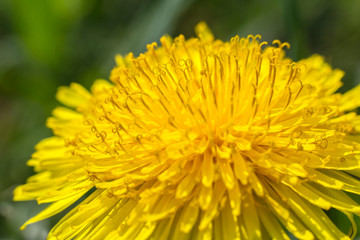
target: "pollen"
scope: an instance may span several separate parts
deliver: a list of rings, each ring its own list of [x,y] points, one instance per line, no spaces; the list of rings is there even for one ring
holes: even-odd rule
[[[40,142],[28,165],[33,166],[37,173],[14,190],[14,200],[36,200],[40,203],[51,203],[47,208],[26,222],[23,227],[61,212],[77,201],[84,198],[52,228],[48,235],[48,239],[200,239],[290,239],[289,233],[300,239],[350,239],[356,235],[356,226],[352,215],[360,215],[360,206],[346,192],[360,195],[360,158],[359,117],[354,111],[359,105],[360,86],[344,94],[335,93],[341,86],[342,71],[330,67],[319,54],[297,62],[286,57],[285,52],[291,45],[276,40],[269,46],[259,35],[242,38],[236,36],[226,42],[216,40],[205,23],[199,23],[195,29],[198,37],[186,39],[182,34],[174,39],[168,36],[161,37],[160,42],[147,45],[147,51],[136,58],[132,53],[125,56],[116,55],[116,65],[110,75],[110,80],[95,80],[90,92],[77,83],[59,88],[57,99],[66,106],[56,108],[46,124],[55,135]],[[339,230],[325,212],[332,208],[348,216],[351,228],[346,234]]]

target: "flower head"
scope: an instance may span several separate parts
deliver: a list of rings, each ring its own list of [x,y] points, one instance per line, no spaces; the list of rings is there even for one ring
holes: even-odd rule
[[[29,178],[27,183],[15,189],[15,200],[36,200],[40,203],[52,203],[47,208],[26,222],[23,227],[61,212],[84,196],[80,202],[55,225],[49,234],[49,239],[257,239],[265,238],[288,239],[288,232],[300,239],[347,239],[356,235],[353,214],[359,215],[360,207],[346,192],[360,194],[360,141],[359,137],[360,117],[351,111],[359,106],[360,86],[344,94],[334,93],[341,85],[342,70],[334,70],[318,55],[296,62],[285,57],[283,48],[290,45],[274,41],[274,46],[266,47],[266,42],[259,42],[260,36],[235,37],[229,42],[216,41],[205,24],[201,23],[195,28],[199,37],[186,40],[182,35],[174,39],[164,35],[160,40],[162,47],[154,43],[147,46],[148,51],[136,58],[131,54],[116,57],[117,66],[111,71],[110,82],[98,79],[89,91],[75,83],[59,89],[57,99],[68,107],[57,107],[46,124],[54,131],[54,136],[40,142],[28,164],[34,167],[37,174]],[[347,216],[352,225],[351,232],[345,234],[338,229],[323,210],[336,209]]]

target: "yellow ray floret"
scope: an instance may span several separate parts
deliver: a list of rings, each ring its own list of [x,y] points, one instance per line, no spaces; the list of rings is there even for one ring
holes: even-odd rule
[[[284,50],[290,44],[274,41],[272,47],[260,41],[260,36],[234,37],[228,42],[217,41],[205,23],[200,23],[196,28],[198,37],[186,40],[182,35],[174,39],[166,35],[160,39],[161,47],[154,43],[147,46],[148,51],[136,58],[131,52],[126,56],[116,55],[117,66],[111,72],[110,81],[96,80],[90,91],[77,84],[59,88],[57,99],[66,106],[55,109],[46,124],[54,131],[54,136],[40,142],[28,165],[33,166],[37,174],[29,178],[27,183],[14,189],[14,200],[36,200],[40,203],[52,203],[47,208],[26,222],[22,228],[29,224],[49,217],[65,209],[82,197],[81,201],[51,229],[48,239],[161,239],[290,239],[289,233],[299,239],[351,239],[357,233],[352,214],[360,215],[360,205],[346,193],[360,195],[360,120],[354,111],[359,105],[359,86],[345,94],[335,93],[341,85],[342,71],[330,67],[321,56],[315,55],[298,62],[286,58]],[[348,234],[339,230],[325,212],[332,208],[348,216],[351,226]]]

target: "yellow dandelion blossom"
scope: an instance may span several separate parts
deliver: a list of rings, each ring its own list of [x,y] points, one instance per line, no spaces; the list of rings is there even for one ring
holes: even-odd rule
[[[111,71],[110,82],[98,79],[89,91],[75,83],[59,89],[57,97],[66,107],[57,107],[47,123],[55,135],[40,142],[28,165],[33,166],[37,174],[29,178],[27,183],[15,189],[14,200],[36,200],[40,203],[51,203],[47,208],[26,222],[22,227],[52,216],[84,198],[51,229],[48,239],[161,239],[289,239],[289,233],[300,239],[349,239],[356,235],[356,227],[352,215],[360,215],[360,207],[347,193],[360,194],[360,118],[354,111],[360,104],[360,86],[344,94],[334,93],[341,85],[342,71],[334,70],[317,54],[296,63],[285,57],[284,51],[289,45],[275,40],[271,47],[259,41],[260,36],[234,37],[228,42],[216,41],[206,25],[201,23],[195,28],[199,37],[186,40],[182,35],[174,39],[165,36],[160,39],[161,47],[154,43],[147,46],[148,51],[138,57],[131,54],[116,57],[117,66]],[[346,215],[352,226],[346,234],[339,230],[324,211],[333,208]]]

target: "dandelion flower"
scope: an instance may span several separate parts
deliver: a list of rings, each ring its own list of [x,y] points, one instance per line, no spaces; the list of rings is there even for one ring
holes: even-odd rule
[[[96,80],[89,92],[77,83],[59,89],[57,99],[67,107],[56,107],[46,125],[53,130],[54,136],[40,141],[28,165],[33,167],[37,173],[15,189],[14,200],[35,200],[39,203],[51,203],[47,208],[26,222],[22,227],[55,215],[72,205],[76,205],[49,232],[48,239],[161,239],[289,239],[289,233],[299,239],[349,239],[355,236],[356,230],[353,215],[360,215],[360,207],[347,193],[360,194],[360,118],[354,111],[360,104],[360,86],[344,94],[335,93],[341,85],[342,71],[330,67],[321,56],[315,55],[295,63],[284,55],[284,51],[289,45],[276,40],[270,47],[257,36],[242,38],[236,36],[226,43],[215,39],[204,22],[196,26],[197,37],[186,40],[182,34],[174,39],[166,35],[160,39],[161,45],[149,44],[145,53],[135,58],[133,54],[116,57],[117,66],[111,72],[110,81]],[[351,225],[349,232],[344,233],[338,229],[325,212],[330,209],[334,209],[346,215]]]

